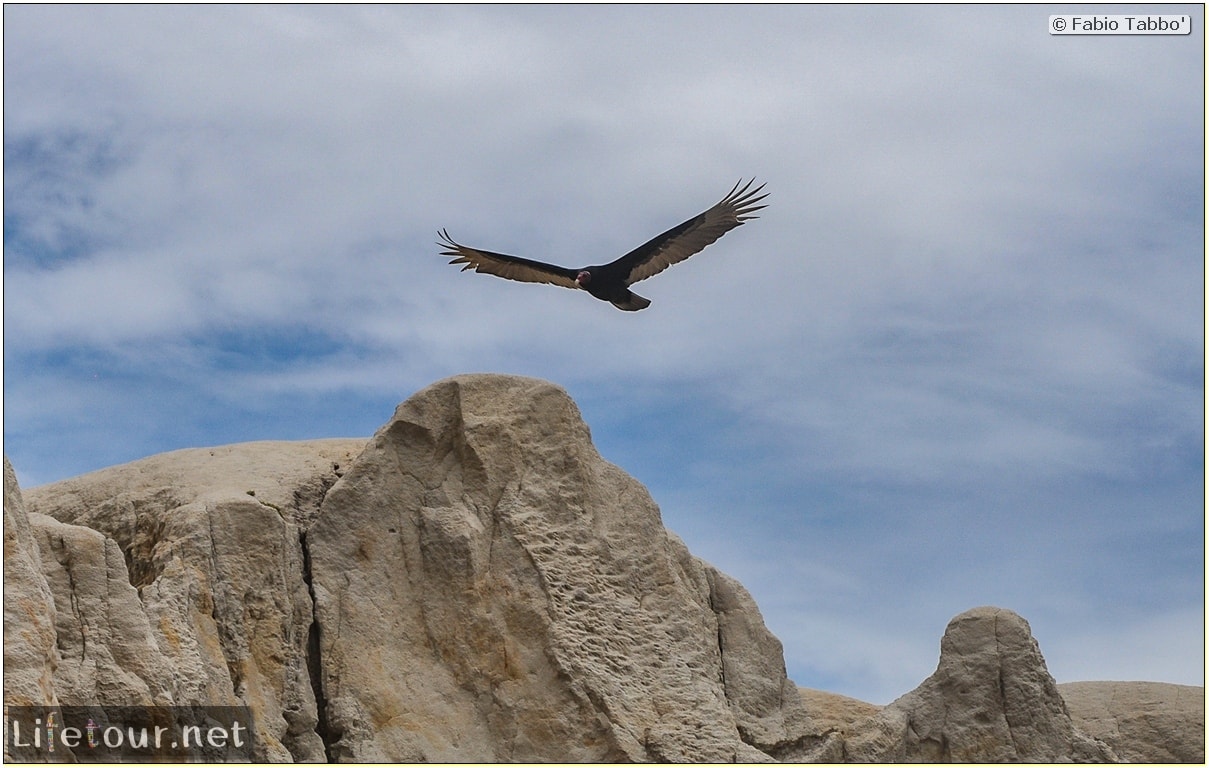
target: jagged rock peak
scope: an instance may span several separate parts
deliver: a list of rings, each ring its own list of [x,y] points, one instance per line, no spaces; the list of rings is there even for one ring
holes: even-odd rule
[[[663,528],[658,509],[642,485],[598,455],[576,406],[562,389],[541,380],[475,374],[439,381],[403,403],[324,500],[317,522],[308,534],[324,673],[323,684],[335,758],[348,760],[515,761],[679,760],[690,761],[768,760],[777,747],[796,738],[806,718],[795,689],[785,676],[780,644],[764,627],[755,604],[738,583],[691,556],[681,542]]]
[[[405,401],[372,439],[252,443],[163,454],[22,492],[5,459],[5,703],[12,705],[244,705],[255,715],[256,760],[605,761],[1021,761],[1204,760],[1204,688],[1147,683],[1085,683],[1056,688],[1026,621],[1004,608],[977,608],[955,617],[944,634],[937,671],[915,690],[883,708],[820,692],[799,693],[786,677],[782,651],[744,587],[697,558],[662,525],[658,508],[641,484],[599,456],[576,406],[562,389],[541,380],[476,374],[439,381]],[[43,760],[45,756],[6,747],[8,759]]]
[[[6,547],[6,612],[34,610],[6,648],[7,680],[31,702],[104,705],[247,705],[253,712],[260,760],[614,760],[769,761],[801,742],[807,717],[794,687],[786,678],[780,643],[767,631],[752,598],[737,582],[697,559],[662,524],[657,506],[639,483],[599,456],[575,404],[560,388],[534,379],[485,375],[445,379],[410,398],[372,439],[248,444],[170,452],[28,491],[28,520],[12,472],[8,473]]]
[[[942,638],[940,659],[936,671],[915,690],[886,706],[845,743],[845,759],[854,762],[1116,762],[1112,749],[1076,730],[1026,620],[1008,609],[981,606],[952,618]]]

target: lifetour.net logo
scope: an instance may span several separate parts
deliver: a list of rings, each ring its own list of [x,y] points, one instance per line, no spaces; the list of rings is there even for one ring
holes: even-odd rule
[[[250,712],[244,707],[96,707],[72,706],[49,707],[5,706],[4,711],[5,754],[13,760],[37,762],[246,762],[253,760],[253,728]]]

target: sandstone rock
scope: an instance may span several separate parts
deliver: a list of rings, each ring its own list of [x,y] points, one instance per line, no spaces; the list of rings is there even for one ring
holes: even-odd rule
[[[246,705],[254,714],[259,760],[324,760],[308,661],[313,604],[305,580],[302,528],[317,512],[319,500],[364,444],[364,440],[303,443],[260,443],[173,452],[30,490],[26,495],[31,514],[35,533],[40,533],[42,568],[55,595],[58,641],[64,658],[53,677],[62,704]]]
[[[1123,761],[1140,763],[1205,762],[1205,689],[1200,687],[1151,682],[1077,682],[1058,685],[1075,725],[1084,732],[1108,744]]]
[[[814,689],[798,688],[803,703],[810,715],[813,726],[822,732],[835,731],[845,735],[855,734],[857,724],[862,723],[880,711],[880,706],[842,695]]]
[[[878,706],[841,695],[799,687],[798,693],[810,717],[796,741],[777,750],[776,757],[785,762],[814,763],[839,763],[844,761],[846,739],[860,732],[861,727],[880,710]]]
[[[89,528],[65,524],[36,513],[30,515],[34,536],[39,546],[43,574],[55,599],[55,631],[60,660],[54,675],[55,689],[60,701],[105,705],[171,705],[171,673],[160,656],[148,620],[135,588],[129,583],[123,553],[114,541]]]
[[[326,717],[334,756],[344,760],[433,761],[766,761],[782,740],[793,739],[806,714],[784,671],[779,642],[768,633],[744,590],[692,556],[663,528],[657,507],[641,485],[597,454],[577,408],[563,390],[542,381],[500,376],[464,376],[436,383],[403,403],[327,496],[308,538],[319,627]]]
[[[254,444],[173,452],[29,491],[34,516],[24,548],[55,596],[42,612],[56,620],[63,661],[32,665],[69,696],[63,703],[246,704],[255,713],[262,759],[559,759],[763,760],[797,738],[806,714],[785,672],[779,642],[768,633],[749,594],[733,580],[698,560],[666,529],[644,488],[597,455],[577,410],[563,391],[542,382],[487,375],[444,381],[408,401],[331,493],[366,441]]]
[[[54,598],[42,572],[42,562],[13,468],[5,456],[4,463],[4,703],[13,706],[56,706],[58,702],[53,679],[60,660],[56,642]],[[5,754],[7,760],[32,760],[38,756],[32,751],[12,748],[6,739]]]
[[[859,733],[845,742],[845,759],[852,762],[1056,762],[1060,761],[1111,762],[1117,758],[1110,748],[1075,729],[1026,620],[1009,610],[984,606],[960,614],[951,621],[941,641],[941,656],[936,672],[913,691],[891,703],[858,727]]]
[[[129,530],[140,511],[174,509],[190,503],[230,500],[254,500],[277,511],[304,529],[313,521],[326,490],[343,474],[367,442],[362,438],[301,441],[259,441],[216,447],[173,451],[27,490],[25,494],[29,509],[72,523],[120,532],[117,541],[134,540],[136,533]]]
[[[944,635],[937,671],[917,689],[884,708],[822,692],[796,689],[786,677],[780,642],[767,631],[753,599],[737,582],[696,558],[662,526],[658,509],[641,485],[598,455],[577,409],[563,391],[545,382],[502,376],[465,376],[438,382],[403,404],[373,439],[249,444],[174,452],[27,491],[23,499],[10,466],[5,467],[5,703],[9,705],[130,704],[241,704],[253,710],[261,760],[686,761],[1019,761],[1204,760],[1204,688],[1145,683],[1084,683],[1055,687],[1025,620],[1008,610],[980,607],[954,618]],[[5,747],[9,759],[45,759],[41,756]]]

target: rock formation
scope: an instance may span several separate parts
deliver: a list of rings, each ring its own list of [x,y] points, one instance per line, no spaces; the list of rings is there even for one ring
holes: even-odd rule
[[[985,606],[955,616],[944,633],[937,670],[915,690],[885,707],[844,744],[844,758],[856,762],[1109,762],[1117,760],[1110,748],[1075,729],[1053,678],[1049,674],[1027,622],[1012,611]]]
[[[1205,690],[1201,687],[1149,682],[1077,682],[1058,685],[1075,725],[1085,733],[1104,742],[1124,761],[1134,763],[1205,763]]]
[[[842,736],[854,735],[856,726],[876,714],[882,707],[853,698],[829,692],[799,687],[799,692],[818,736],[823,736],[830,733],[838,733]]]
[[[54,594],[54,621],[59,659],[53,678],[55,693],[62,704],[133,705],[248,705],[255,715],[259,760],[324,760],[308,661],[308,640],[312,622],[312,604],[305,580],[301,533],[314,518],[324,494],[366,443],[362,440],[331,440],[308,443],[259,443],[172,452],[29,491],[27,504],[44,580]]]
[[[3,692],[5,706],[59,705],[53,680],[61,660],[56,645],[55,599],[43,574],[40,554],[13,468],[6,457],[4,463],[4,594]],[[39,754],[31,750],[12,750],[6,741],[5,757],[21,761],[37,759]]]
[[[436,383],[401,406],[328,495],[308,536],[332,755],[352,760],[505,761],[576,761],[657,760],[725,762],[764,759],[800,729],[806,715],[785,671],[780,644],[765,628],[753,601],[738,583],[692,557],[682,543],[663,528],[658,509],[641,485],[597,454],[576,407],[563,391],[545,382],[498,377],[463,377]]]
[[[938,670],[916,690],[884,708],[822,692],[800,691],[786,678],[781,645],[766,629],[754,601],[740,584],[696,558],[662,524],[658,509],[641,484],[599,456],[575,404],[554,385],[530,379],[479,374],[440,381],[409,399],[371,439],[259,443],[171,452],[21,493],[5,462],[5,703],[9,705],[243,705],[255,714],[256,759],[279,761],[687,761],[1086,760],[1203,758],[1203,688],[1089,683],[1066,689],[1055,686],[1024,620],[1004,609],[978,608],[954,619],[942,640]],[[42,755],[5,746],[9,758],[44,759]]]
[[[781,650],[743,586],[696,559],[662,525],[657,508],[640,484],[598,456],[577,409],[563,391],[541,381],[477,375],[442,381],[411,398],[371,440],[264,443],[173,452],[30,491],[31,562],[12,561],[55,596],[51,621],[61,656],[54,671],[44,658],[55,643],[27,643],[33,658],[27,665],[64,703],[246,703],[255,712],[262,759],[589,760],[765,760],[804,730],[805,709],[785,673]],[[29,700],[48,699],[34,687]],[[33,578],[37,555],[43,579]]]

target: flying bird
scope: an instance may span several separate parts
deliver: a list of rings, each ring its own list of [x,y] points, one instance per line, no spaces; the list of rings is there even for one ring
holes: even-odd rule
[[[714,206],[655,237],[611,263],[572,269],[528,259],[464,246],[454,241],[445,229],[439,232],[442,255],[454,257],[449,264],[464,264],[462,271],[469,270],[523,282],[551,284],[574,289],[584,289],[598,299],[610,302],[620,310],[635,311],[648,307],[651,301],[630,291],[631,285],[661,272],[671,265],[683,261],[750,219],[759,218],[753,213],[767,206],[756,204],[768,196],[759,194],[765,185],[751,189],[754,179],[744,184],[741,178],[729,194]]]

